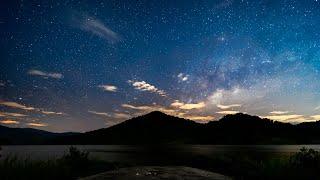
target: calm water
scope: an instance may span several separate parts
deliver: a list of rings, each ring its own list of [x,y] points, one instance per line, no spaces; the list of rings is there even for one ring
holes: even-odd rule
[[[153,162],[172,161],[176,159],[184,160],[185,158],[204,157],[210,157],[217,156],[222,154],[235,153],[260,154],[290,154],[299,151],[299,149],[303,147],[312,148],[320,151],[320,145],[192,145],[170,146],[140,146],[118,145],[77,145],[78,149],[89,151],[91,158],[97,158],[112,162],[131,163],[142,163]],[[24,158],[27,157],[33,159],[48,159],[62,156],[70,146],[66,145],[25,145],[23,146],[2,146],[2,158],[6,157],[9,155],[13,155]]]

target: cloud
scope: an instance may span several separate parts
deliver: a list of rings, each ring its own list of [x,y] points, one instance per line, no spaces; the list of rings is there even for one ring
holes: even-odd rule
[[[320,120],[320,115],[314,115],[310,116],[312,119],[316,120]]]
[[[25,123],[29,126],[40,127],[44,127],[48,126],[48,124],[42,123]]]
[[[206,106],[204,102],[194,103],[184,103],[177,100],[175,100],[172,104],[171,102],[171,106],[174,107],[185,110],[198,109],[204,108]]]
[[[225,114],[223,115],[231,114],[235,114],[240,112],[238,111],[219,111],[215,113],[220,114]]]
[[[102,38],[106,40],[110,43],[113,44],[119,42],[121,39],[120,35],[119,35],[99,20],[93,17],[87,16],[84,18],[82,18],[77,20],[81,29],[85,31],[89,32]]]
[[[64,115],[64,113],[60,112],[46,111],[40,111],[44,114],[49,115]]]
[[[32,69],[34,70],[29,70],[28,73],[29,75],[40,76],[47,79],[48,78],[60,79],[64,77],[63,76],[61,73],[44,72],[39,70],[36,70]]]
[[[118,88],[116,86],[110,85],[99,85],[98,87],[103,89],[104,91],[115,92],[116,92]]]
[[[241,107],[241,104],[235,104],[225,105],[217,104],[217,107],[223,110],[232,108],[237,107]]]
[[[19,122],[14,120],[6,119],[8,120],[1,120],[0,123],[5,124],[19,124]]]
[[[110,117],[110,114],[108,113],[103,112],[91,111],[89,110],[88,112],[92,114],[103,116]]]
[[[12,102],[0,101],[0,105],[6,106],[12,108],[26,110],[30,111],[34,111],[48,115],[65,115],[65,113],[61,112],[57,112],[41,110],[40,108],[35,108],[30,106],[26,106],[15,102]],[[15,113],[7,113],[3,114],[2,112],[2,115],[13,116],[17,117],[21,117],[26,116],[26,115]],[[1,117],[1,112],[0,115]]]
[[[177,77],[178,77],[180,81],[187,81],[189,77],[189,75],[181,73],[179,73]]]
[[[4,117],[8,116],[15,117],[25,117],[28,115],[16,113],[2,112],[0,112],[0,117]]]
[[[121,106],[125,108],[127,108],[139,110],[152,110],[153,108],[149,106],[135,106],[128,104],[122,104]]]
[[[192,115],[182,115],[183,118],[188,119],[195,121],[210,121],[215,119],[215,117],[213,116],[208,116],[210,115],[206,116]]]
[[[179,101],[180,100],[176,100],[172,103],[171,104],[172,107],[177,107],[177,108],[182,106],[185,104]]]
[[[122,113],[114,113],[113,116],[114,118],[121,119],[129,119],[132,117],[128,114]]]
[[[176,111],[172,109],[157,105],[147,106],[136,106],[128,104],[122,104],[121,106],[127,109],[137,110],[141,112],[134,114],[136,115],[140,115],[148,113],[154,111],[161,111],[168,114],[173,115],[177,112]]]
[[[141,115],[154,111],[160,111],[169,115],[176,116],[183,118],[192,120],[197,121],[209,121],[214,119],[214,116],[208,115],[202,115],[192,114],[188,114],[188,110],[196,108],[199,108],[203,106],[203,103],[193,104],[187,104],[181,103],[177,100],[173,103],[172,103],[170,107],[166,107],[158,105],[146,106],[147,105],[142,106],[138,106],[127,104],[122,104],[122,108],[123,107],[127,109],[131,109],[137,111],[139,111],[133,115],[137,116]],[[176,104],[177,105],[172,105],[172,104]],[[179,107],[178,105],[179,103]]]
[[[160,96],[164,96],[165,98],[166,94],[165,91],[161,90],[160,90],[154,86],[144,81],[135,81],[129,80],[128,83],[132,85],[135,89],[142,91],[148,91],[150,92],[159,94]]]
[[[191,104],[193,103],[185,104],[179,107],[181,109],[187,110],[196,109],[200,109],[205,107],[205,103],[203,102],[198,102],[200,103]]]
[[[291,122],[289,121],[296,122],[301,122],[307,120],[303,115],[296,114],[293,114],[289,115],[276,115],[266,116],[262,116],[262,118],[265,118],[278,121]]]
[[[0,101],[0,105],[6,106],[8,107],[20,109],[27,110],[35,110],[35,108],[33,107],[28,107],[24,105],[19,104],[15,102],[12,102]]]
[[[290,112],[288,111],[271,111],[270,114],[277,114],[275,115],[287,114]]]

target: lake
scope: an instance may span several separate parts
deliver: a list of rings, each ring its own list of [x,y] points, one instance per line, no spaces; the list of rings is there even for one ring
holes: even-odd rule
[[[151,163],[174,162],[181,162],[187,160],[192,160],[192,158],[202,157],[209,158],[223,154],[238,153],[254,155],[285,154],[289,155],[298,151],[303,147],[311,148],[320,151],[320,145],[177,145],[155,146],[142,146],[120,145],[77,145],[74,147],[90,152],[90,158],[98,158],[106,161],[124,163],[146,164]],[[2,159],[10,155],[14,155],[18,157],[24,158],[39,159],[43,160],[47,159],[60,157],[67,151],[70,146],[66,145],[13,145],[11,146],[2,146],[1,159]]]

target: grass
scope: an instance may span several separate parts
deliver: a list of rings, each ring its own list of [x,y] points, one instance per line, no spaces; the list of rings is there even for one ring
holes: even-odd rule
[[[271,155],[263,156],[250,153],[238,153],[221,155],[213,158],[203,157],[192,157],[192,161],[179,162],[178,164],[181,165],[189,166],[221,173],[232,177],[235,179],[320,179],[320,152],[310,149],[303,148],[297,153],[290,155],[278,155],[280,156]],[[55,159],[51,159],[46,161],[40,160],[23,159],[12,156],[6,158],[0,161],[0,170],[1,180],[13,179],[17,180],[22,179],[75,179],[86,176],[95,174],[101,172],[118,168],[120,166],[113,163],[109,163],[95,159],[88,159],[89,153],[84,151],[80,151],[72,146],[61,158]],[[178,165],[169,163],[163,165]]]

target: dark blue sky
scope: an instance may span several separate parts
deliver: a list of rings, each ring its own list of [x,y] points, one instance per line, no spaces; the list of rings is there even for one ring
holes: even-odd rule
[[[319,91],[320,47],[320,3],[316,0],[301,1],[285,0],[251,0],[179,1],[55,1],[5,1],[0,4],[0,61],[0,121],[3,125],[22,127],[34,127],[54,131],[85,131],[109,126],[135,116],[154,110],[160,110],[166,113],[202,122],[218,119],[225,114],[243,112],[282,121],[295,123],[303,121],[312,121],[320,119],[320,96]]]

